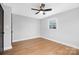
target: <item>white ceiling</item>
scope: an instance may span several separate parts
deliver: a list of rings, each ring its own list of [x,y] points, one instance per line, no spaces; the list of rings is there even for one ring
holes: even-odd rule
[[[12,8],[12,13],[16,14],[30,17],[40,19],[50,16],[54,14],[56,14],[62,12],[67,11],[71,9],[73,9],[79,7],[79,3],[45,3],[45,8],[52,8],[52,11],[44,12],[47,14],[43,15],[44,14],[40,13],[36,15],[34,14],[38,11],[31,10],[31,8],[39,8],[40,4],[41,3],[7,3],[4,5],[6,5]]]

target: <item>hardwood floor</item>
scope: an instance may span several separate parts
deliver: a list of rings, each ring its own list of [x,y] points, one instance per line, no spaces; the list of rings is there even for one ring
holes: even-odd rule
[[[49,40],[42,38],[37,38],[35,39],[27,40],[13,43],[13,49],[11,49],[9,50],[4,52],[4,55],[74,55],[78,54],[78,49],[77,49],[63,45]]]

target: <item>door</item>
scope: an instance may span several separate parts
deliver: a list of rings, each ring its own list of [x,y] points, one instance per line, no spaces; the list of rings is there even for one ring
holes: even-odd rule
[[[4,16],[4,12],[2,6],[0,4],[0,53],[1,55],[4,49],[3,46],[3,33],[4,35],[3,31],[4,33],[3,29],[4,27],[3,26],[4,18],[3,20]]]

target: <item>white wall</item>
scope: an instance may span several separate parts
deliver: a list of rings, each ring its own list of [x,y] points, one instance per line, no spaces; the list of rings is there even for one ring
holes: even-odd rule
[[[77,8],[75,9],[58,14],[54,15],[53,15],[50,17],[43,19],[41,19],[40,24],[40,29],[41,27],[40,33],[41,31],[41,36],[42,36],[51,40],[56,41],[60,43],[61,43],[77,48],[79,48],[79,8]],[[56,30],[54,29],[50,30],[52,29],[48,29],[48,21],[51,20],[52,20],[55,19],[57,20],[57,29]]]
[[[40,25],[39,20],[37,19],[31,18],[24,16],[12,14],[13,28],[13,42],[24,40],[30,39],[33,38],[39,37],[40,33],[39,34],[40,31],[40,27],[39,29]]]
[[[2,6],[4,10],[4,50],[6,50],[12,48],[11,43],[11,9],[9,7],[5,6],[2,4]]]

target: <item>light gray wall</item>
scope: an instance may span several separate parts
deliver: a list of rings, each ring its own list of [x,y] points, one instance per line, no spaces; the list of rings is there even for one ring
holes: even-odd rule
[[[4,10],[4,50],[6,50],[12,48],[11,43],[11,8],[8,7],[3,5],[4,4],[1,4]]]
[[[40,26],[41,30],[40,28],[41,36],[42,36],[51,40],[57,41],[57,42],[61,43],[74,47],[79,48],[79,8],[77,8],[75,9],[61,13],[56,15],[52,15],[52,16],[41,20],[40,22]],[[52,29],[48,29],[48,21],[51,20],[52,20],[55,19],[57,20],[57,29],[56,30],[54,29],[50,30]]]
[[[40,33],[40,27],[39,29],[40,25],[39,20],[37,19],[31,18],[24,16],[12,14],[13,28],[13,42],[24,40],[25,40],[33,38],[39,37]]]
[[[38,37],[41,35],[43,37],[45,37],[51,40],[54,40],[61,43],[75,47],[78,47],[79,49],[79,8],[65,12],[55,15],[53,15],[50,17],[44,19],[38,20],[39,19],[29,18],[24,16],[12,14],[13,28],[13,42],[24,40],[25,40]],[[3,6],[4,8],[4,33],[5,31],[4,38],[4,49],[6,50],[12,47],[11,44],[11,9],[9,7],[5,6]],[[53,30],[48,29],[48,21],[51,20],[52,20],[55,19],[57,20],[57,30],[53,29]]]

